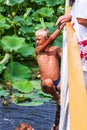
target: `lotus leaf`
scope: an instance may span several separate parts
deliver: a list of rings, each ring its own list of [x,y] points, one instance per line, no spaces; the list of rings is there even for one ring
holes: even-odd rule
[[[23,22],[24,18],[23,16],[18,16],[16,15],[13,19],[13,21],[18,22]]]
[[[5,80],[7,75],[8,79],[9,81],[10,79],[10,77],[13,81],[18,80],[26,79],[30,78],[30,76],[31,70],[26,66],[17,62],[13,62],[11,63],[10,64],[9,62],[8,67],[5,73]]]
[[[25,45],[21,45],[23,46],[17,51],[22,54],[22,56],[26,57],[30,55],[34,55],[35,53],[35,48],[27,44],[23,44]]]
[[[33,85],[27,80],[22,81],[24,80],[18,80],[20,81],[15,82],[12,84],[14,89],[16,89],[20,91],[21,92],[25,93],[29,93],[33,91]]]
[[[9,92],[8,91],[1,88],[0,89],[0,96],[8,96],[9,94]]]
[[[6,21],[4,16],[0,14],[0,23],[5,23]]]
[[[10,27],[10,25],[4,23],[0,23],[0,28],[9,29]]]
[[[29,102],[25,103],[27,102],[23,103],[15,103],[16,105],[23,106],[38,106],[43,104],[43,101],[38,101],[40,102]]]
[[[41,81],[39,80],[33,80],[29,81],[31,82],[36,90],[41,90],[41,85],[40,87]]]
[[[52,100],[52,98],[44,96],[42,97],[40,97],[38,93],[36,93],[24,94],[20,95],[16,93],[17,94],[14,94],[13,102],[17,105],[22,106],[36,106],[41,105],[45,102],[50,102],[48,101]]]
[[[25,38],[13,36],[4,36],[1,40],[1,44],[2,42],[1,46],[2,46],[4,50],[8,52],[9,51],[14,51],[12,50],[16,51],[22,46],[25,40]]]
[[[58,36],[56,40],[55,40],[53,44],[54,46],[57,45],[60,47],[62,47],[62,35]]]
[[[4,64],[0,64],[0,75],[1,73],[2,72],[4,68]]]
[[[56,0],[52,1],[53,0],[47,0],[46,2],[48,6],[54,6],[62,3],[61,2],[61,1]]]
[[[31,0],[32,2],[36,2],[37,4],[41,3],[40,4],[45,0]]]
[[[24,0],[9,0],[8,6],[9,5],[14,6],[16,4],[24,2]]]
[[[4,12],[5,10],[5,8],[4,7],[0,7],[0,12]]]
[[[38,12],[41,16],[45,17],[49,17],[53,15],[54,11],[53,8],[42,7]]]

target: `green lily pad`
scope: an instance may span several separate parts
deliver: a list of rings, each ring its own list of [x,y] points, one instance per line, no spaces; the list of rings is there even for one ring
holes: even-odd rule
[[[44,7],[39,10],[39,14],[44,17],[48,17],[52,16],[52,15],[54,12],[53,8]]]
[[[14,89],[16,89],[20,91],[21,92],[25,93],[29,93],[33,91],[33,85],[27,80],[26,80],[22,81],[24,80],[20,80],[12,84]]]
[[[17,51],[20,53],[25,57],[26,57],[30,55],[34,55],[35,53],[35,48],[27,44],[23,44],[23,46]]]
[[[4,36],[1,40],[2,45],[1,43],[1,45],[5,51],[9,52],[15,50],[13,51],[17,51],[23,44],[25,40],[25,38],[13,36]]]
[[[1,88],[0,89],[0,96],[8,96],[9,94],[9,92],[8,91]]]
[[[31,80],[30,82],[32,83],[33,87],[37,90],[41,90],[41,84],[40,86],[41,82],[40,80]]]
[[[38,106],[43,104],[43,102],[39,101],[41,102],[36,102],[24,103],[18,103],[20,104],[15,103],[16,105],[23,106]]]
[[[11,62],[13,63],[9,63],[8,66],[7,70],[5,72],[4,76],[6,80],[12,79],[13,81],[18,80],[29,79],[30,78],[31,70],[26,66],[17,62]]]

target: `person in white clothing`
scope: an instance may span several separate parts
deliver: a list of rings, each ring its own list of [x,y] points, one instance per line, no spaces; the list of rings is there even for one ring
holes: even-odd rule
[[[82,64],[82,68],[84,76],[86,87],[86,91],[87,89],[87,13],[86,9],[87,5],[87,0],[69,0],[69,1],[67,0],[66,4],[67,3],[69,2],[72,3],[71,8],[71,12],[70,14],[66,14],[62,16],[59,17],[56,23],[56,26],[60,26],[62,23],[71,22],[72,26],[74,29],[77,35],[79,47],[80,49],[80,53]],[[63,38],[63,51],[61,71],[61,110],[60,117],[59,130],[70,130],[70,121],[69,104],[69,99],[68,82],[68,71],[67,64],[68,66],[67,61],[67,49],[66,32],[64,27],[63,35],[64,33]],[[73,52],[74,54],[74,49]]]
[[[71,3],[71,1],[73,2],[71,12],[71,14],[64,15],[59,17],[56,23],[57,26],[65,22],[71,21],[72,25],[76,32],[78,40],[78,42],[80,49],[80,53],[82,64],[82,68],[84,75],[84,76],[86,87],[87,90],[87,0],[74,0],[76,1],[70,0]]]

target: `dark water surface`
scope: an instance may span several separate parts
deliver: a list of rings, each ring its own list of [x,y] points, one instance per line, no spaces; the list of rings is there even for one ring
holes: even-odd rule
[[[47,102],[49,103],[44,103],[43,105],[35,107],[29,107],[31,106],[25,107],[18,106],[14,104],[10,104],[7,106],[2,106],[1,99],[0,100],[0,130],[15,130],[16,126],[23,122],[31,124],[32,127],[36,130],[51,130],[51,128],[53,124],[55,119],[56,105],[55,101]]]

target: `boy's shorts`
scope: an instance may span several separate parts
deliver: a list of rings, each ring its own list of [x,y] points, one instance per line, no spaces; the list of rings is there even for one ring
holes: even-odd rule
[[[56,91],[58,91],[57,87],[60,81],[60,78],[54,81],[53,82],[53,83],[55,87]]]

